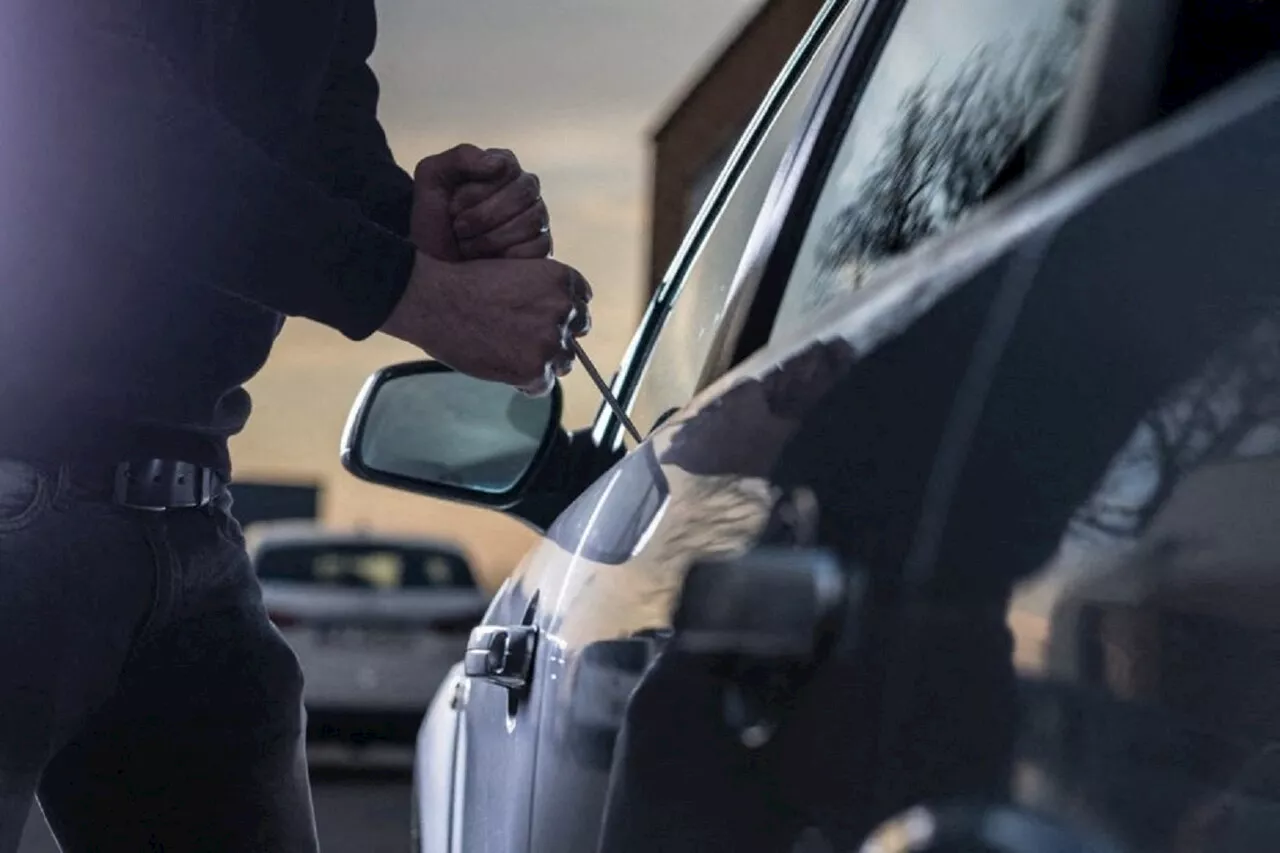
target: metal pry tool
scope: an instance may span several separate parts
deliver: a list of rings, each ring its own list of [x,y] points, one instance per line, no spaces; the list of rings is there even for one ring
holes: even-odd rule
[[[612,391],[578,341],[571,337],[569,343],[576,357],[580,362],[596,386],[606,403],[619,419],[622,425],[638,444],[644,440]]]

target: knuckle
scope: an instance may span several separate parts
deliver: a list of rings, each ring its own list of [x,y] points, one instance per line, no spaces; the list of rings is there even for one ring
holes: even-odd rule
[[[532,226],[539,235],[546,235],[550,233],[551,225],[550,217],[545,204],[539,200],[531,210],[529,217]]]
[[[520,178],[518,188],[520,198],[529,205],[537,203],[540,199],[540,185],[536,176],[527,173]]]
[[[436,169],[437,162],[435,156],[428,156],[419,160],[415,167],[414,172],[415,180],[420,180],[424,177],[433,173]]]
[[[455,218],[453,225],[456,234],[462,242],[471,242],[479,230],[476,224],[476,217],[467,215],[463,215]]]

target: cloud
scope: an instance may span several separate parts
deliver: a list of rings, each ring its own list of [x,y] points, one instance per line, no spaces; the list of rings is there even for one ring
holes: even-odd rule
[[[642,123],[649,120],[666,99],[683,87],[692,67],[756,2],[752,0],[550,0],[517,3],[512,0],[384,0],[380,3],[381,33],[375,64],[383,74],[388,123],[418,130],[439,122],[485,123],[496,117],[513,117],[533,126],[550,116],[594,115],[601,109],[622,109]]]

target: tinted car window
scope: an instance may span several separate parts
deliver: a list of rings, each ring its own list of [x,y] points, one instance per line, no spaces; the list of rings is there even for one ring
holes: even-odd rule
[[[475,586],[467,562],[456,554],[428,549],[365,545],[326,545],[269,546],[260,552],[256,561],[258,576],[264,580],[300,582],[317,586],[386,589],[468,588]]]
[[[842,21],[832,29],[788,97],[731,193],[680,286],[674,302],[669,309],[631,403],[632,418],[641,430],[651,428],[660,415],[687,403],[699,388],[703,370],[718,329],[730,303],[734,281],[750,234],[783,158],[799,132],[808,105],[839,46],[840,37],[853,13],[847,10]]]
[[[969,0],[962,11],[950,0],[907,0],[863,93],[853,110],[813,213],[774,324],[773,336],[788,335],[817,317],[825,306],[842,293],[857,289],[876,266],[911,249],[920,241],[952,224],[1016,173],[1060,97],[1078,51],[1090,0]]]

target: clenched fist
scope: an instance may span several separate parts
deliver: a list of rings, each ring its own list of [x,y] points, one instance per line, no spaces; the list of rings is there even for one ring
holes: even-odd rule
[[[505,258],[535,259],[548,257],[552,250],[549,217],[537,176],[524,171],[514,154],[504,149],[484,149],[465,144],[422,160],[415,169],[411,237],[418,249],[439,260],[452,261]]]
[[[586,334],[590,327],[588,304],[592,295],[588,283],[572,268],[551,259],[482,260],[450,264],[419,251],[411,279],[402,298],[383,327],[384,332],[418,346],[429,355],[463,373],[485,380],[504,382],[535,396],[549,392],[557,375],[567,373],[573,362],[569,339]]]

